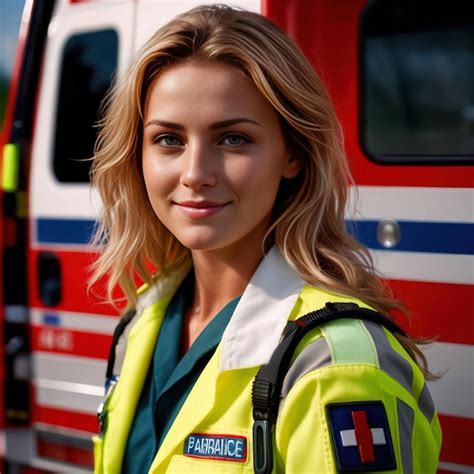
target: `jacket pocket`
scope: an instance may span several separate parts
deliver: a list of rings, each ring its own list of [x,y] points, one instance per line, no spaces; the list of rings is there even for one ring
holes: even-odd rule
[[[223,461],[207,459],[200,459],[182,455],[175,455],[173,456],[166,472],[169,473],[225,473],[229,474],[246,473],[253,473],[253,466],[248,462],[241,462]]]
[[[99,435],[95,435],[92,439],[93,443],[94,461],[94,474],[103,474],[103,436]]]

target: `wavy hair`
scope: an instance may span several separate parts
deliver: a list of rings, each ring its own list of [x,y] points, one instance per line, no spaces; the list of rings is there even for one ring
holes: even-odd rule
[[[125,294],[129,307],[136,303],[135,274],[150,285],[157,276],[174,270],[190,258],[190,251],[175,238],[156,217],[147,196],[141,166],[141,143],[143,131],[144,103],[149,85],[165,67],[182,62],[217,62],[229,64],[241,70],[273,107],[279,116],[286,143],[292,155],[301,161],[302,168],[297,178],[282,181],[274,208],[273,219],[263,243],[265,251],[273,243],[308,284],[360,299],[384,314],[403,306],[394,300],[375,272],[369,252],[346,231],[344,216],[351,178],[345,154],[342,133],[331,99],[321,80],[297,45],[278,27],[268,19],[258,14],[221,5],[198,7],[178,16],[156,32],[141,49],[127,70],[110,91],[103,104],[103,118],[99,123],[99,131],[91,173],[93,183],[102,198],[103,212],[91,244],[101,246],[101,254],[94,264],[89,288],[102,277],[108,275],[107,298],[113,302],[112,290],[118,284]],[[427,375],[426,361],[413,339],[400,337],[400,341],[414,359],[418,359]]]

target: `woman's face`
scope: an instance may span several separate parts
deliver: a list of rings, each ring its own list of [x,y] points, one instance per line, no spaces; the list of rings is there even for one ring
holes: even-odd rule
[[[145,106],[142,158],[144,179],[151,204],[158,218],[183,245],[193,250],[214,250],[234,247],[249,242],[259,246],[267,229],[281,178],[292,178],[299,172],[300,162],[292,160],[285,145],[277,114],[267,101],[238,69],[221,63],[189,63],[171,66],[163,71],[152,83],[148,91]]]

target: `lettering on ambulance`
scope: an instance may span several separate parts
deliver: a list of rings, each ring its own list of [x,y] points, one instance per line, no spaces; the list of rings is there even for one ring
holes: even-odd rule
[[[74,349],[74,337],[71,332],[63,331],[57,331],[53,329],[49,329],[45,328],[40,330],[38,337],[38,348],[44,350],[58,350],[66,352],[72,352]]]
[[[205,434],[192,434],[187,437],[184,446],[184,456],[228,461],[245,462],[247,459],[247,438],[240,436]]]

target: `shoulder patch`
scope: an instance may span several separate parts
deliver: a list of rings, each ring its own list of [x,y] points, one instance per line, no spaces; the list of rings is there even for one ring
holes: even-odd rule
[[[326,415],[332,439],[333,448],[338,469],[343,472],[365,471],[363,472],[394,470],[396,465],[392,442],[387,418],[384,405],[381,401],[368,402],[337,403],[326,405]]]

